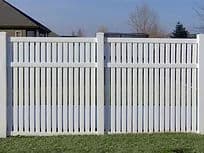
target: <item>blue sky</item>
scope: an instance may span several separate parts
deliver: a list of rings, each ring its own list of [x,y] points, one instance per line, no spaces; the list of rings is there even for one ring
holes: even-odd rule
[[[94,35],[96,30],[100,25],[104,25],[108,27],[109,31],[114,32],[130,32],[130,28],[128,24],[128,17],[131,12],[134,11],[136,4],[146,3],[156,11],[160,17],[160,21],[165,29],[170,32],[174,28],[177,21],[181,21],[188,29],[190,31],[195,32],[195,27],[199,26],[200,22],[193,8],[197,8],[200,4],[204,6],[204,2],[201,0],[6,0],[9,2],[30,15],[47,26],[52,30],[57,33],[63,35],[69,35],[74,30],[81,28],[84,30],[87,35]]]

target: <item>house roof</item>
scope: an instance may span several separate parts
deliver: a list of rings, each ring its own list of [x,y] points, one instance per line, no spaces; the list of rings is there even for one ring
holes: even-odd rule
[[[0,28],[26,28],[41,29],[47,31],[47,32],[51,32],[51,30],[26,14],[14,6],[4,0],[0,0]]]

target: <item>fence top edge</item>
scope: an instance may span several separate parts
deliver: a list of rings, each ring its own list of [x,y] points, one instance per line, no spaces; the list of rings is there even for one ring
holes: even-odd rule
[[[112,37],[108,38],[105,40],[109,43],[165,43],[169,44],[174,43],[176,44],[181,43],[187,43],[194,44],[198,43],[197,40],[198,39],[181,39],[165,38],[110,38]]]
[[[79,37],[81,38],[76,37],[78,38],[74,37],[65,38],[57,37],[10,37],[10,41],[13,42],[40,42],[45,43],[43,42],[57,43],[61,43],[59,42],[66,43],[74,43],[74,42],[78,43],[82,43],[86,42],[90,43],[97,42],[97,39],[93,37]]]

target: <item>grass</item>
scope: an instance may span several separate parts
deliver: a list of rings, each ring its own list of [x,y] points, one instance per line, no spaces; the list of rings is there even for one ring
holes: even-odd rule
[[[115,135],[93,136],[67,136],[45,137],[11,137],[4,139],[0,139],[0,153],[61,153],[113,153],[173,153],[204,153],[204,136],[200,135],[192,134],[135,134],[135,135],[132,134],[128,135]]]

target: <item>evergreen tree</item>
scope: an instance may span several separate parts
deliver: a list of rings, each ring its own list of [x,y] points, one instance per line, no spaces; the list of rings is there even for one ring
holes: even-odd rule
[[[188,38],[189,33],[183,25],[183,23],[182,25],[179,21],[176,26],[176,28],[172,33],[171,38]]]

